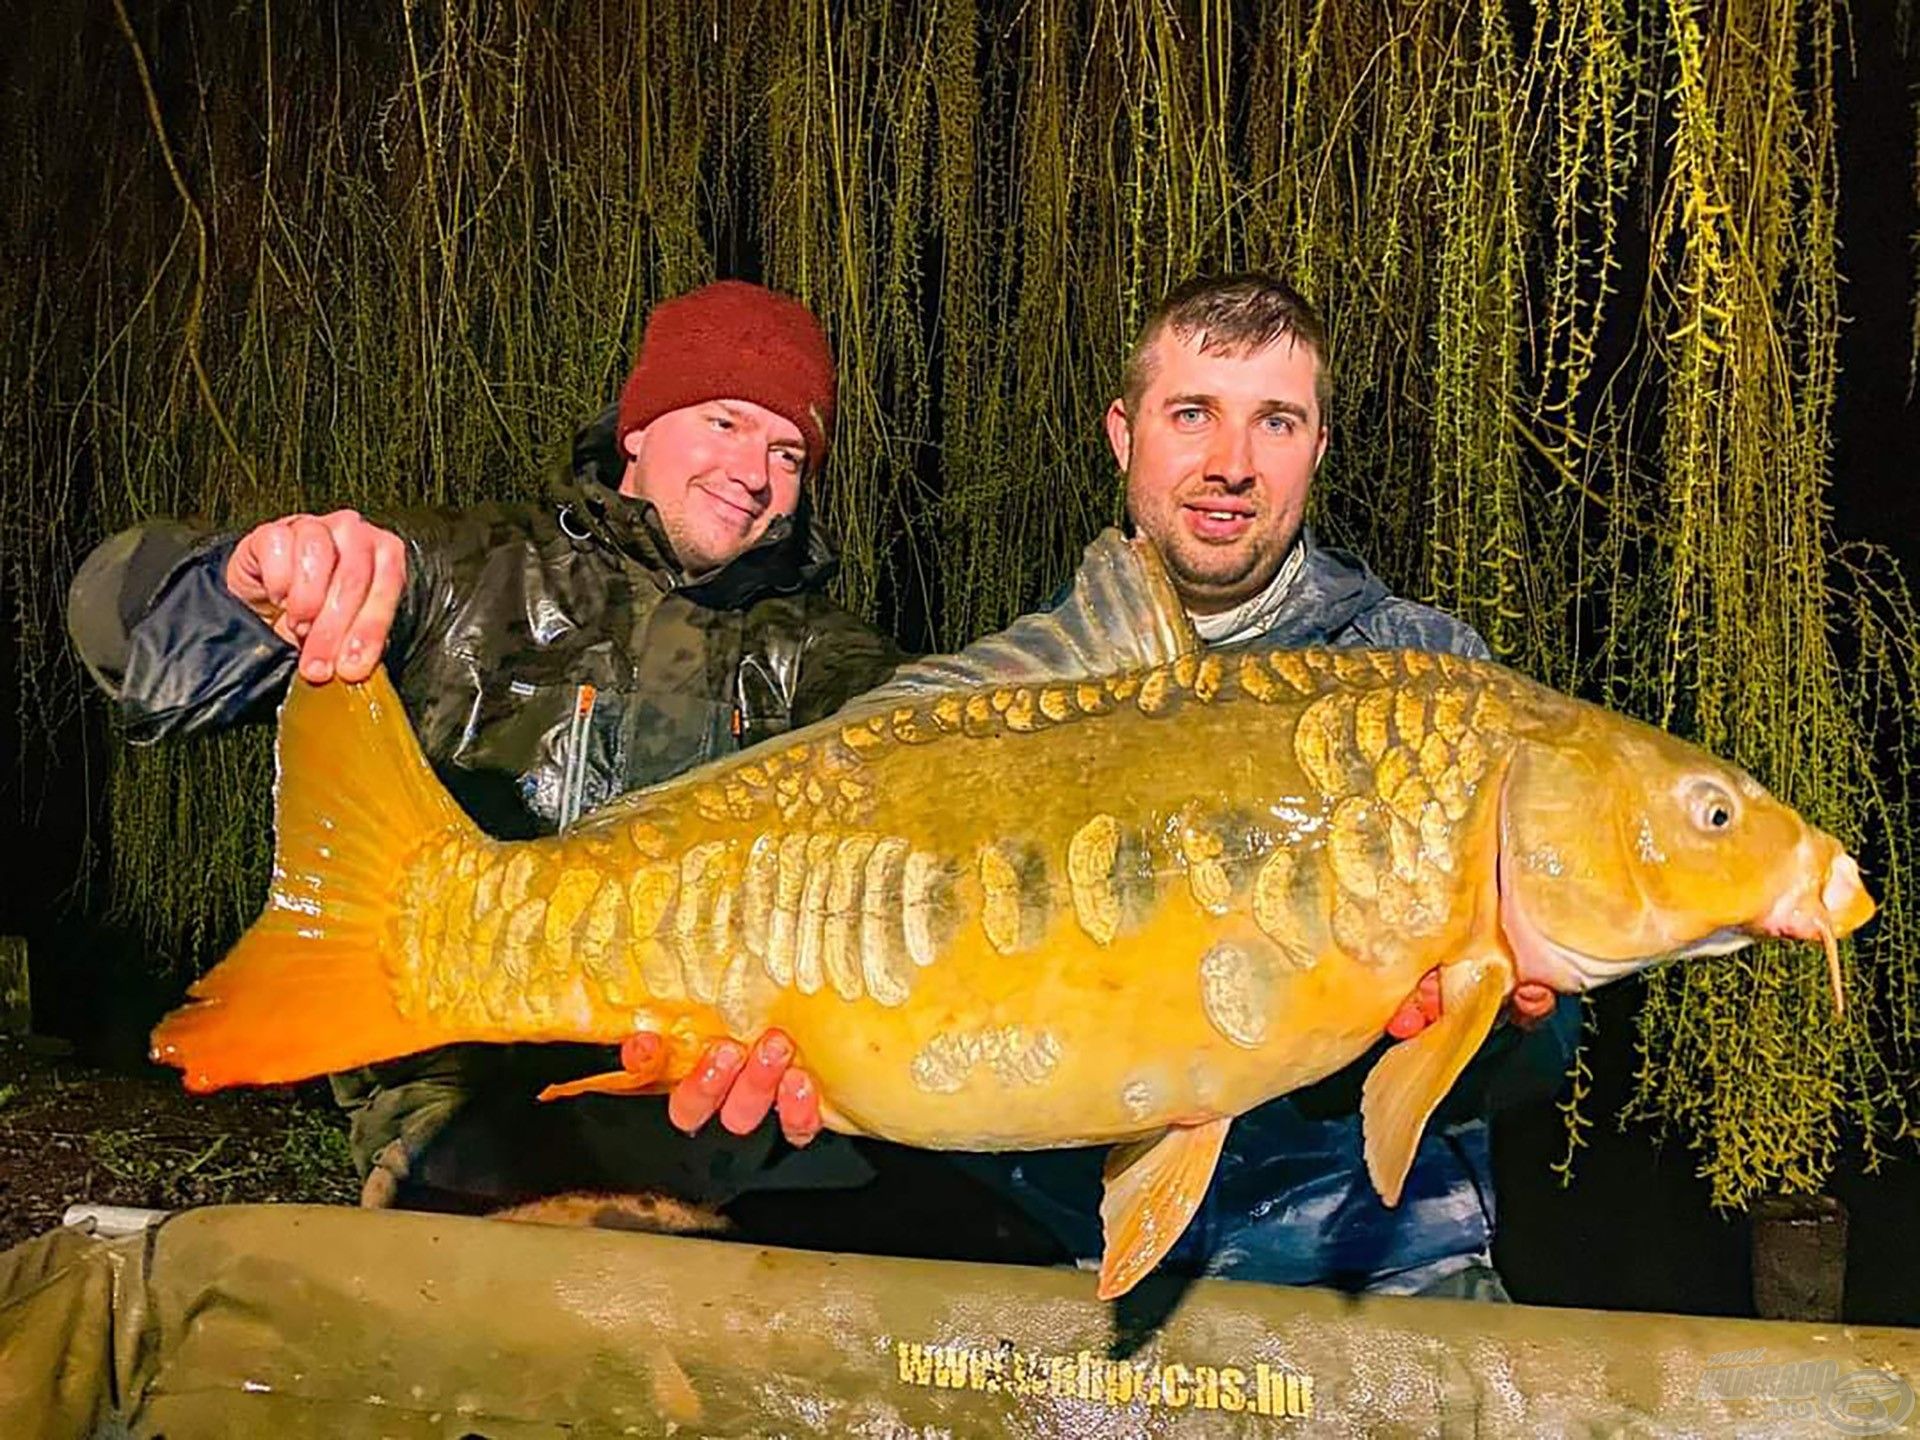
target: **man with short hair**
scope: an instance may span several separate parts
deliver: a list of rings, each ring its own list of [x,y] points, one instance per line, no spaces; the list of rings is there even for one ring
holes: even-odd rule
[[[1152,539],[1201,639],[1213,648],[1244,644],[1424,649],[1484,659],[1488,647],[1470,627],[1433,609],[1395,596],[1355,557],[1319,545],[1304,524],[1309,486],[1329,444],[1327,333],[1311,306],[1289,286],[1263,274],[1192,280],[1169,295],[1144,326],[1105,419],[1107,438],[1127,481],[1127,511],[1136,530]],[[1579,1007],[1537,984],[1523,984],[1510,1002],[1516,1024],[1497,1033],[1457,1082],[1424,1133],[1397,1208],[1387,1209],[1373,1188],[1364,1163],[1358,1101],[1372,1054],[1325,1081],[1259,1107],[1234,1121],[1203,1206],[1163,1264],[1192,1274],[1385,1291],[1507,1298],[1490,1256],[1495,1212],[1486,1115],[1498,1099],[1550,1094],[1564,1076],[1578,1031]],[[1103,1242],[1100,1214],[1103,1147],[957,1157],[964,1169],[1003,1191],[1082,1263],[1097,1264]],[[1436,972],[1427,976],[1389,1024],[1389,1036],[1406,1039],[1440,1014]]]
[[[163,521],[114,536],[89,555],[71,587],[69,626],[81,654],[135,743],[271,718],[296,666],[312,682],[364,680],[384,660],[427,755],[464,808],[492,835],[530,837],[563,829],[578,814],[629,791],[830,713],[899,662],[887,639],[822,593],[835,561],[810,522],[809,483],[823,465],[831,433],[836,387],[829,345],[815,317],[799,301],[750,284],[723,281],[665,301],[653,309],[633,368],[616,403],[574,441],[571,474],[545,503],[288,516],[230,535]],[[845,1142],[779,1154],[770,1126],[739,1140],[712,1133],[690,1142],[651,1103],[592,1096],[538,1107],[542,1082],[606,1068],[571,1046],[456,1046],[334,1078],[369,1203],[441,1203],[471,1209],[565,1189],[663,1186],[692,1201],[719,1203],[746,1187],[858,1182],[871,1172]],[[713,1048],[668,1105],[684,1128],[719,1113],[724,1131],[749,1132],[778,1107],[790,1142],[805,1143],[819,1128],[804,1075],[789,1073],[781,1037]]]

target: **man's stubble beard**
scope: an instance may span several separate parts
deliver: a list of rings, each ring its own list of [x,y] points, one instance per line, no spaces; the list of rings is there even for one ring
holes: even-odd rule
[[[1301,535],[1298,521],[1277,542],[1216,551],[1189,537],[1179,537],[1182,543],[1162,548],[1162,557],[1174,587],[1190,610],[1205,606],[1214,614],[1244,602],[1270,585]],[[1211,558],[1221,563],[1208,570],[1188,563],[1188,545],[1197,550],[1201,559]]]

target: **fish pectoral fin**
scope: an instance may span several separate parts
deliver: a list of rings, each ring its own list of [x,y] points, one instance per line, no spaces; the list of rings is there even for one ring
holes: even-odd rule
[[[539,1092],[538,1099],[543,1102],[591,1093],[634,1095],[666,1093],[672,1087],[657,1076],[622,1069],[593,1075],[570,1081],[548,1085]]]
[[[1377,1190],[1389,1208],[1397,1204],[1426,1122],[1492,1028],[1515,982],[1513,967],[1503,955],[1464,960],[1440,968],[1442,1015],[1417,1035],[1392,1047],[1373,1067],[1364,1083],[1361,1109],[1367,1168]]]
[[[1158,1138],[1115,1147],[1106,1158],[1101,1213],[1105,1243],[1097,1294],[1104,1301],[1127,1292],[1165,1256],[1182,1234],[1200,1204],[1213,1175],[1231,1118],[1224,1117],[1197,1125],[1172,1127]]]

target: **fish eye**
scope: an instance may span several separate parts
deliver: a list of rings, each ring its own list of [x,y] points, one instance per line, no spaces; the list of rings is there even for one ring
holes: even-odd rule
[[[1730,829],[1740,814],[1738,801],[1727,788],[1712,780],[1701,779],[1692,782],[1687,798],[1688,808],[1696,827],[1709,834],[1723,833]]]

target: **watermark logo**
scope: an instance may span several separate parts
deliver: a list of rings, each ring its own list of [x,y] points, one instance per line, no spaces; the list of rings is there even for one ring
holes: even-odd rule
[[[1845,1435],[1870,1436],[1890,1433],[1900,1428],[1915,1410],[1915,1387],[1905,1377],[1890,1371],[1866,1368],[1842,1372],[1836,1359],[1778,1360],[1761,1348],[1709,1355],[1700,1381],[1699,1398],[1758,1402],[1761,1411],[1796,1420],[1818,1420]]]
[[[1073,1355],[1021,1351],[1008,1344],[992,1347],[898,1341],[895,1349],[900,1382],[917,1387],[1009,1394],[1026,1400],[1069,1399],[1119,1409],[1135,1408],[1216,1411],[1291,1420],[1306,1420],[1314,1414],[1313,1380],[1306,1374],[1261,1362],[1249,1365],[1111,1360],[1084,1349]]]

